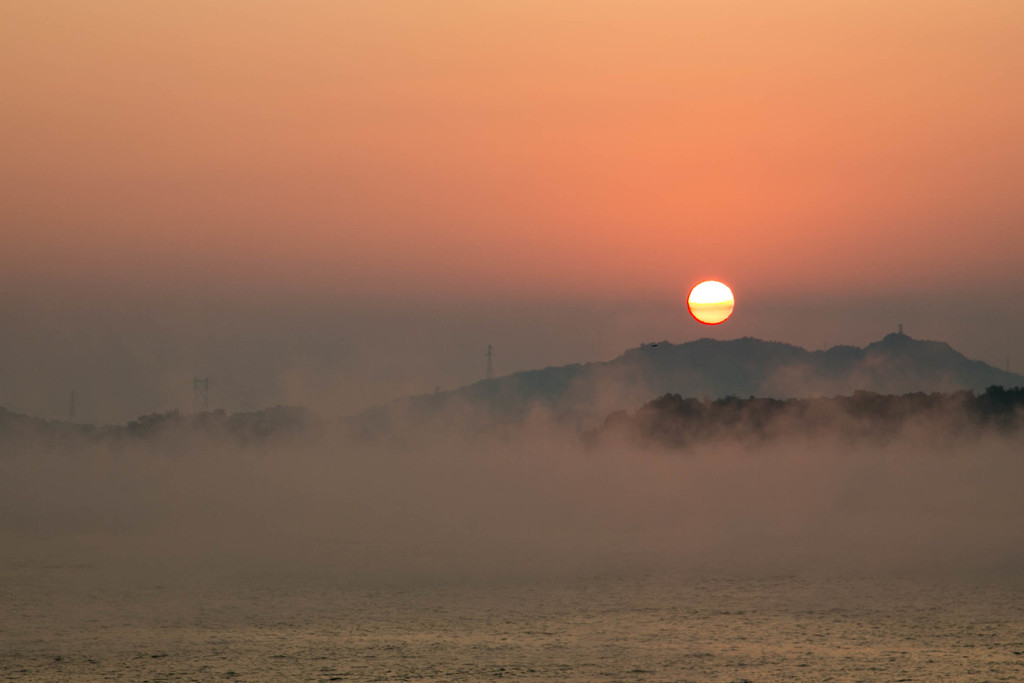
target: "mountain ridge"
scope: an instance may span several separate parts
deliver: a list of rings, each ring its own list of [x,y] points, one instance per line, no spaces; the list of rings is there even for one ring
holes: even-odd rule
[[[611,360],[546,367],[483,380],[449,391],[410,397],[364,412],[363,416],[381,416],[397,407],[403,415],[429,413],[458,406],[459,410],[482,411],[499,419],[518,419],[540,408],[560,414],[601,416],[620,409],[633,409],[659,395],[670,394],[709,399],[754,396],[784,399],[847,395],[859,390],[887,394],[923,392],[981,391],[992,385],[1011,387],[1024,385],[1024,375],[1001,370],[981,361],[969,359],[945,342],[915,339],[902,333],[893,333],[864,347],[844,345],[813,351],[784,342],[745,337],[729,340],[702,338],[678,344],[663,341],[629,349]]]

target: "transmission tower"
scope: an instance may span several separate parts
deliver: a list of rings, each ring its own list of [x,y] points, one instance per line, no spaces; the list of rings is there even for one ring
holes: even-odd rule
[[[209,412],[209,377],[197,378],[196,377],[193,382],[193,413],[204,412]]]
[[[494,353],[493,346],[489,343],[487,351],[485,355],[487,359],[486,372],[486,379],[493,379],[493,361]]]

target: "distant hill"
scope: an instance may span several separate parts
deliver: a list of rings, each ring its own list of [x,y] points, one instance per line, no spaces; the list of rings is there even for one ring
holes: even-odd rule
[[[682,344],[662,342],[631,349],[611,361],[551,367],[481,381],[456,390],[402,399],[337,422],[324,420],[307,410],[280,406],[250,413],[229,414],[219,411],[186,416],[177,411],[142,416],[127,424],[99,426],[45,420],[0,409],[0,440],[118,441],[175,435],[218,436],[246,442],[287,435],[315,433],[337,426],[356,435],[384,434],[401,427],[433,422],[434,417],[456,418],[465,427],[487,429],[524,419],[537,409],[581,430],[594,430],[613,412],[636,409],[655,398],[664,395],[711,400],[729,397],[779,399],[849,396],[861,390],[883,395],[963,391],[982,392],[990,386],[1023,387],[1024,376],[969,359],[942,342],[916,340],[902,334],[891,334],[867,347],[839,346],[823,351],[809,351],[793,345],[748,338],[725,341],[702,339]]]
[[[894,394],[925,392],[983,391],[987,386],[1024,387],[1024,377],[967,358],[943,342],[917,340],[903,334],[892,334],[866,347],[838,346],[822,351],[811,351],[789,344],[746,338],[727,341],[703,339],[681,344],[663,342],[630,349],[614,360],[539,369],[478,382],[456,390],[409,398],[360,415],[362,423],[386,422],[451,410],[501,419],[518,419],[539,407],[583,424],[620,409],[633,409],[657,396],[668,394],[712,399],[730,396],[744,397],[793,398],[846,395],[858,391]]]
[[[176,410],[168,412],[144,415],[124,425],[97,425],[44,419],[16,413],[0,406],[0,442],[16,442],[40,444],[51,442],[87,444],[96,442],[119,443],[170,437],[223,438],[245,443],[281,437],[286,438],[301,434],[307,437],[318,434],[329,426],[325,420],[305,408],[276,406],[253,412],[228,414],[221,409],[187,416]]]

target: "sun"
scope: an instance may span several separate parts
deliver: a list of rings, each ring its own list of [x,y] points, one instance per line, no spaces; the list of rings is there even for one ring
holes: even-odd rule
[[[715,325],[723,323],[731,316],[735,303],[733,293],[729,287],[719,281],[709,280],[698,284],[691,289],[687,300],[687,304],[690,314],[698,321],[707,325]]]

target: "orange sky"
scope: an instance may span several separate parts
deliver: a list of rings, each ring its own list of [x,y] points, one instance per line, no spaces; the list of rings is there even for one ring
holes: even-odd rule
[[[389,398],[472,382],[481,376],[486,345],[496,345],[498,374],[556,364],[608,359],[641,342],[749,335],[804,345],[867,344],[904,323],[912,337],[946,340],[973,358],[1024,368],[1021,259],[1024,247],[1024,7],[1022,2],[762,0],[651,1],[449,0],[103,0],[5,2],[0,10],[0,404],[37,415],[61,416],[70,388],[78,389],[87,419],[126,419],[145,411],[187,407],[194,375],[233,379],[238,394],[255,405],[303,404],[331,413],[356,410]],[[685,311],[686,292],[704,278],[724,280],[737,295],[736,312],[724,326],[701,327]]]
[[[705,275],[765,293],[835,292],[1017,282],[1023,245],[1024,124],[1024,3],[1014,0],[983,2],[729,2],[367,1],[38,1],[6,4],[0,26],[4,95],[0,133],[0,197],[4,210],[0,281],[13,288],[57,283],[172,288],[185,279],[233,289],[441,297],[491,293],[536,296],[633,296],[685,289]]]

